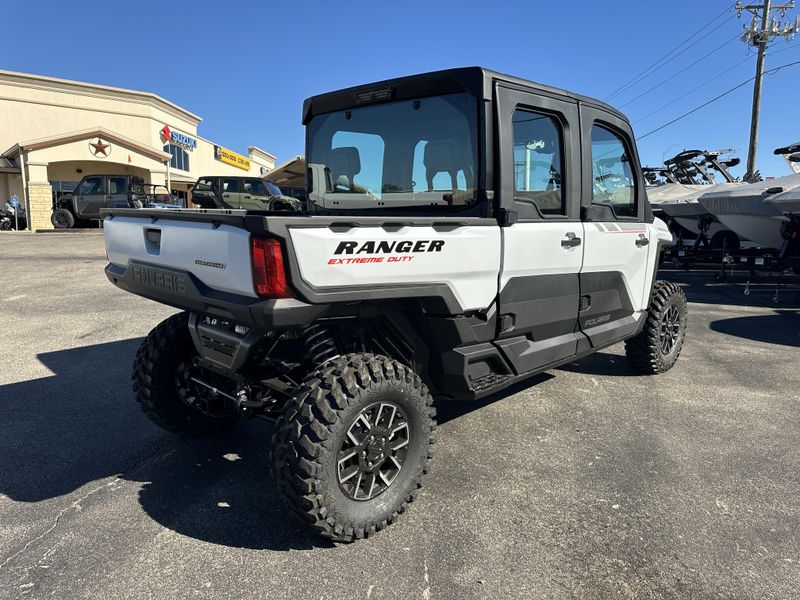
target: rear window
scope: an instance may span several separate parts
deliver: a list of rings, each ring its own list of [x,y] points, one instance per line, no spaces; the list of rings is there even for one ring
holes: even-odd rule
[[[478,109],[476,98],[460,93],[366,106],[315,116],[308,126],[308,166],[310,174],[309,199],[318,205],[332,209],[393,209],[407,207],[439,207],[444,210],[469,206],[475,201],[477,188]]]

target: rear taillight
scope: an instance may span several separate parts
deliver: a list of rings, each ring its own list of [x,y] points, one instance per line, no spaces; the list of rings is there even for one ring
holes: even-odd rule
[[[251,252],[253,279],[255,290],[258,296],[266,298],[285,298],[293,296],[289,286],[281,244],[277,239],[262,239],[253,237],[251,241]]]

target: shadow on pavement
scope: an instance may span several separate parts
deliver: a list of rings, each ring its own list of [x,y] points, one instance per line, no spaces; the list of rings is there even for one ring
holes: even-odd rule
[[[239,548],[276,550],[309,549],[316,547],[333,547],[332,543],[315,535],[285,509],[271,477],[269,462],[269,445],[272,432],[271,424],[259,420],[238,425],[226,433],[199,440],[178,440],[166,451],[123,477],[128,480],[141,481],[143,485],[139,493],[139,504],[151,518],[176,533],[211,543]]]
[[[475,401],[466,401],[436,400],[435,404],[437,411],[437,424],[441,425],[448,422],[481,409],[493,403],[509,397],[519,392],[543,382],[554,378],[555,376],[549,372],[545,372],[531,377],[520,382],[516,383],[501,391]]]
[[[800,347],[800,313],[789,311],[778,311],[774,314],[768,315],[757,315],[717,320],[710,323],[710,328],[715,332],[765,343],[795,347]]]
[[[0,492],[15,501],[36,502],[67,494],[88,482],[120,472],[136,454],[161,437],[156,429],[149,425],[132,398],[130,382],[130,370],[139,339],[121,341],[40,354],[38,359],[53,372],[52,376],[0,386]]]
[[[635,371],[629,361],[625,356],[603,352],[596,352],[581,359],[561,366],[559,370],[572,372],[590,375],[626,377],[631,376],[640,376],[641,374]]]
[[[203,440],[182,440],[159,430],[142,414],[130,391],[130,368],[140,339],[132,339],[42,354],[38,357],[55,375],[34,380],[0,386],[0,493],[17,502],[37,502],[68,494],[88,483],[112,476],[143,483],[139,498],[143,510],[157,522],[183,535],[213,543],[247,548],[300,549],[330,545],[308,531],[282,506],[272,481],[268,461],[271,424],[261,421],[242,424],[230,432]]]

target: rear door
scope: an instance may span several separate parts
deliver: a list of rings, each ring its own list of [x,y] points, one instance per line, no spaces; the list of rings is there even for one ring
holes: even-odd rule
[[[105,204],[106,196],[103,176],[90,176],[83,179],[76,190],[74,197],[76,216],[83,219],[99,218],[100,214],[100,210]]]
[[[629,124],[612,114],[582,105],[583,192],[585,243],[583,265],[580,278],[581,300],[580,326],[594,347],[600,346],[629,335],[636,329],[640,311],[646,308],[651,276],[648,257],[650,249],[650,229],[646,218],[649,213],[639,161]]]
[[[235,209],[246,208],[242,206],[242,181],[237,178],[221,178],[221,192],[222,200],[226,207]]]
[[[579,295],[579,276],[583,253],[583,228],[580,218],[580,155],[578,110],[576,102],[555,95],[535,94],[511,87],[497,86],[497,100],[501,205],[517,221],[501,229],[503,255],[499,297],[500,327],[498,344],[518,373],[534,370],[576,354]]]

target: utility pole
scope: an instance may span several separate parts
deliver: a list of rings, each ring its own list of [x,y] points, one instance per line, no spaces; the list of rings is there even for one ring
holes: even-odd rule
[[[754,16],[752,22],[744,27],[745,31],[740,40],[751,46],[757,47],[758,53],[753,95],[749,145],[747,164],[746,180],[753,178],[756,172],[755,166],[759,120],[761,94],[765,55],[768,44],[772,37],[781,37],[790,38],[800,30],[800,16],[796,18],[794,22],[786,24],[771,16],[771,11],[780,11],[780,19],[784,18],[787,10],[793,9],[795,5],[793,0],[787,4],[771,6],[771,0],[764,0],[762,4],[750,5],[743,5],[738,1],[735,8],[741,19],[742,12],[746,10]]]

